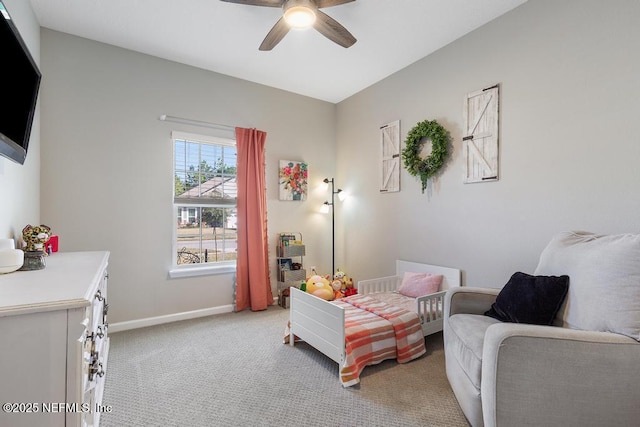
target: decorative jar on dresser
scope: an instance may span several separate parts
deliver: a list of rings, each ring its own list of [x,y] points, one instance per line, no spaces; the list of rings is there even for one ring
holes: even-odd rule
[[[101,413],[111,409],[102,403],[109,344],[107,314],[108,251],[59,252],[47,257],[45,269],[31,271],[19,271],[0,275],[0,402],[3,406],[0,412],[0,426],[98,426]]]

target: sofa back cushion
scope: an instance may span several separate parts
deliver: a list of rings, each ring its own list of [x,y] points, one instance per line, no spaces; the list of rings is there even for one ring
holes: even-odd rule
[[[600,235],[588,232],[577,231],[561,233],[555,236],[543,251],[535,271],[535,275],[569,275],[570,284],[565,302],[559,311],[554,324],[571,328],[586,330],[613,332],[628,336],[640,341],[640,234]]]

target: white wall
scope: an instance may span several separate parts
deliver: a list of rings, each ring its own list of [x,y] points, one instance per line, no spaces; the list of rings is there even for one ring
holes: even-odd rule
[[[279,231],[301,231],[309,251],[304,263],[329,271],[331,263],[330,218],[314,213],[327,195],[314,187],[323,177],[335,175],[338,186],[352,193],[350,200],[337,206],[338,247],[336,264],[355,280],[393,273],[395,258],[461,267],[467,285],[502,286],[514,271],[533,272],[541,249],[558,230],[583,229],[604,233],[639,232],[640,145],[635,127],[639,113],[640,28],[633,22],[640,13],[640,3],[633,0],[600,1],[594,0],[533,0],[336,106],[300,96],[48,30],[42,30],[42,220],[60,234],[62,250],[111,249],[111,322],[117,322],[228,304],[232,303],[230,275],[176,280],[166,279],[171,257],[171,148],[169,137],[171,129],[207,133],[202,129],[159,122],[157,116],[167,114],[226,124],[257,127],[268,132],[267,165],[269,228],[273,245]],[[378,193],[379,126],[400,118],[403,135],[420,120],[437,119],[452,133],[453,155],[429,194],[421,194],[419,181],[402,170],[402,192],[391,194]],[[462,107],[465,94],[495,83],[501,83],[500,181],[462,185]],[[309,201],[301,203],[278,201],[276,173],[279,159],[306,160],[310,165],[312,187]],[[14,222],[2,219],[0,226],[7,228]]]
[[[527,3],[338,105],[337,146],[338,178],[357,195],[342,211],[341,225],[344,241],[340,264],[358,279],[393,273],[395,258],[434,263],[462,268],[467,285],[501,287],[515,271],[533,272],[542,249],[554,233],[575,228],[602,233],[639,232],[640,228],[640,140],[636,125],[640,116],[640,27],[636,22],[640,14],[640,2],[633,0],[600,1],[596,0],[534,0]],[[386,194],[378,193],[378,126],[400,118],[402,139],[418,121],[437,119],[451,133],[453,148],[452,158],[429,194],[421,194],[419,181],[402,169],[400,193]],[[462,184],[463,168],[461,149],[463,96],[468,93],[497,83],[501,84],[500,125],[500,181],[475,184]]]
[[[21,239],[23,229],[27,224],[38,225],[40,220],[40,108],[41,100],[39,100],[32,128],[27,157],[24,165],[20,165],[4,157],[0,157],[0,238],[15,238],[17,245]],[[40,64],[40,28],[29,3],[21,0],[3,0],[7,10],[18,29],[36,63]]]
[[[285,231],[301,231],[308,249],[304,264],[330,267],[330,218],[314,213],[325,197],[315,189],[325,176],[331,176],[335,169],[335,105],[50,30],[42,29],[43,92],[42,115],[42,218],[59,236],[62,251],[110,250],[110,321],[119,322],[232,304],[233,274],[168,280],[167,273],[171,265],[172,231],[175,221],[172,211],[172,155],[171,130],[214,135],[214,130],[159,121],[158,117],[164,114],[235,126],[254,127],[267,132],[268,225],[271,244],[272,270],[275,270],[275,234]],[[306,202],[278,201],[278,162],[282,159],[309,162],[311,192]],[[273,276],[272,287],[277,287]]]

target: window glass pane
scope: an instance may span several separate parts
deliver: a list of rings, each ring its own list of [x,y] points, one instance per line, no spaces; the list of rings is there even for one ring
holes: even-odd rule
[[[208,250],[206,254],[206,262],[215,262],[236,260],[237,256],[237,232],[235,226],[235,221],[230,222],[231,217],[235,218],[235,209],[225,208],[202,208],[202,219],[206,227],[203,227],[203,244]]]
[[[235,146],[217,145],[193,142],[181,140],[175,140],[175,163],[174,167],[175,177],[175,197],[179,199],[217,198],[228,199],[233,199],[237,198],[236,169],[237,154]]]
[[[201,168],[202,172],[210,172],[214,171],[221,160],[223,147],[207,144],[202,144]]]
[[[182,137],[174,140],[174,192],[177,212],[176,223],[177,265],[212,263],[237,260],[237,232],[236,227],[237,219],[235,203],[237,196],[236,171],[237,153],[235,145],[230,141],[222,141],[218,144],[213,142],[195,142]]]
[[[236,208],[209,208],[178,206],[177,238],[178,258],[178,264],[212,263],[237,259]]]
[[[177,242],[178,258],[177,264],[195,264],[201,262],[202,242],[201,229],[200,225],[195,223],[196,211],[201,208],[195,208],[183,206],[178,206]]]

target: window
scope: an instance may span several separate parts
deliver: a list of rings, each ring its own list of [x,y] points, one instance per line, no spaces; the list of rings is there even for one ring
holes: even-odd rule
[[[174,265],[178,271],[206,267],[235,266],[237,257],[237,246],[236,209],[237,193],[236,170],[237,154],[234,140],[215,137],[173,132],[172,136],[174,147],[174,209],[176,220],[176,226],[174,234]]]

